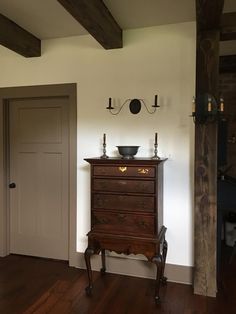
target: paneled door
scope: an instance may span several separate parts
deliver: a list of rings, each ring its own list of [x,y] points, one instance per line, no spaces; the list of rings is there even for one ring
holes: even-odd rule
[[[9,100],[10,176],[10,253],[68,260],[68,245],[69,188],[68,129],[68,97],[44,97],[42,98],[30,98]]]

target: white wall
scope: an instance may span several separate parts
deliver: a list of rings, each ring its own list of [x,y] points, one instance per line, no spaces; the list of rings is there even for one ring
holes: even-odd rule
[[[26,59],[0,46],[0,87],[77,82],[78,94],[78,189],[77,247],[79,252],[84,251],[87,242],[86,234],[89,229],[89,168],[82,158],[100,156],[102,152],[102,134],[107,133],[107,153],[111,156],[116,154],[116,145],[129,144],[141,146],[138,156],[151,156],[153,152],[153,145],[154,133],[158,131],[159,139],[159,156],[169,158],[164,167],[164,224],[168,227],[167,238],[169,245],[167,263],[192,266],[193,244],[193,123],[189,116],[191,112],[191,99],[194,94],[195,82],[195,23],[185,23],[180,24],[124,31],[124,48],[106,51],[89,35],[84,36],[42,41],[42,56],[38,58]],[[113,97],[117,103],[121,103],[127,98],[143,98],[150,106],[158,92],[160,108],[155,114],[150,115],[144,110],[138,115],[132,115],[128,111],[126,106],[118,116],[112,116],[105,108],[108,103],[108,98]]]

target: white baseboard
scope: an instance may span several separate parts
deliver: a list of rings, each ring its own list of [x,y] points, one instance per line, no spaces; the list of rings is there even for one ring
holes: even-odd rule
[[[156,267],[153,263],[148,262],[142,258],[140,259],[136,257],[129,257],[122,255],[110,254],[106,256],[106,268],[107,272],[137,277],[155,279],[156,273]],[[173,282],[187,284],[192,284],[192,273],[193,267],[189,266],[176,265],[172,264],[166,264],[165,271],[165,275],[168,279],[168,281]],[[79,268],[84,269],[86,268],[83,253],[79,253],[77,252],[70,261],[70,266]],[[101,256],[97,255],[93,255],[91,258],[92,269],[96,271],[100,271],[101,265]]]

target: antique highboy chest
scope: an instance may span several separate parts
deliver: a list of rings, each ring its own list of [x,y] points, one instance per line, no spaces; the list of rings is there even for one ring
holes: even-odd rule
[[[92,291],[92,273],[90,259],[91,255],[101,253],[102,259],[102,265],[101,272],[105,274],[105,250],[114,251],[118,253],[131,254],[143,254],[151,262],[155,263],[157,267],[156,285],[155,292],[155,300],[160,301],[159,292],[160,284],[165,282],[164,271],[167,249],[167,243],[165,239],[166,227],[163,226],[163,166],[165,159],[156,160],[147,158],[124,159],[120,158],[111,158],[107,159],[95,158],[86,159],[90,165],[91,179],[91,230],[88,234],[88,246],[85,252],[85,258],[89,280],[89,284],[86,291],[89,296]]]

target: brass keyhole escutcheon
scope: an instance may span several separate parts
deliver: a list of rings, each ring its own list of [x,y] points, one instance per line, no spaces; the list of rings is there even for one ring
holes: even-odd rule
[[[139,168],[138,171],[139,174],[148,174],[149,170],[150,169],[143,168]]]
[[[123,173],[127,171],[127,167],[121,167],[123,166],[119,167],[119,171]]]

